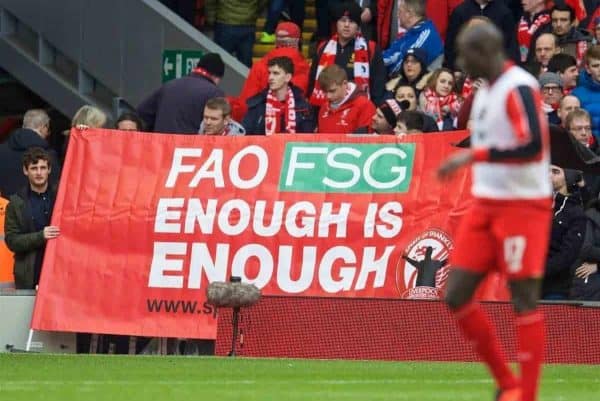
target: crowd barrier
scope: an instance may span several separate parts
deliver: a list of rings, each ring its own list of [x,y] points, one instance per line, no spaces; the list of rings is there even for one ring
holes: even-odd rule
[[[440,301],[287,297],[266,296],[256,305],[241,311],[236,350],[237,356],[258,357],[417,361],[477,361],[478,359],[471,346],[461,335],[447,307]],[[600,364],[600,304],[588,303],[544,304],[539,307],[545,316],[547,336],[545,361],[549,363]],[[513,324],[514,314],[510,302],[487,302],[482,305],[495,324],[510,361],[516,361],[517,338]],[[231,348],[232,332],[231,309],[220,309],[217,330],[216,355],[227,355]]]

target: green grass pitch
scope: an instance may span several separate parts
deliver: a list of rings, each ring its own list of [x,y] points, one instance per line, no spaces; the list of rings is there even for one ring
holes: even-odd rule
[[[149,401],[202,400],[268,401],[301,400],[319,401],[386,400],[450,401],[471,400],[493,400],[494,385],[481,364],[463,363],[439,363],[305,360],[196,357],[161,357],[157,356],[137,357],[101,355],[95,356],[85,355],[0,354],[0,401],[34,400],[66,401],[71,400]],[[600,371],[599,366],[545,365],[540,401],[591,401],[600,399]]]

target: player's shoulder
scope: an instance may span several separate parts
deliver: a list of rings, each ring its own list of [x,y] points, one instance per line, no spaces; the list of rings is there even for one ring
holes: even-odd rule
[[[508,91],[516,88],[525,86],[537,90],[539,89],[539,85],[537,79],[532,75],[524,69],[518,66],[513,65],[504,72],[498,82],[499,85],[505,87]]]

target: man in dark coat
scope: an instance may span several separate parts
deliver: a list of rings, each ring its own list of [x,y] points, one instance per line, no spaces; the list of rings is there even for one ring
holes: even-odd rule
[[[29,149],[33,147],[38,147],[44,149],[48,152],[52,167],[52,171],[49,178],[51,186],[56,186],[60,176],[60,170],[56,153],[49,149],[49,145],[47,139],[50,133],[49,127],[50,119],[48,115],[44,110],[38,109],[27,110],[24,116],[22,128],[20,128],[11,133],[6,141],[0,145],[0,193],[7,199],[28,183],[23,173],[22,162],[23,154]]]
[[[580,262],[575,265],[572,270],[572,281],[570,295],[570,299],[579,300],[596,301],[600,301],[600,274],[598,268],[598,263],[600,263],[600,199],[595,199],[586,211],[587,223],[585,236],[580,254]]]
[[[551,165],[551,178],[554,189],[554,214],[548,254],[542,290],[542,299],[551,300],[560,300],[568,298],[571,281],[571,269],[579,257],[579,253],[582,246],[586,227],[586,221],[579,193],[579,184],[582,180],[581,173],[575,170],[565,169]]]
[[[289,57],[282,56],[273,58],[268,61],[268,88],[247,100],[248,111],[242,123],[248,135],[267,135],[285,133],[313,133],[316,125],[312,109],[305,98],[301,90],[290,83],[294,72],[294,64]]]
[[[166,133],[197,134],[203,119],[203,113],[206,101],[216,97],[224,97],[224,92],[217,86],[224,74],[225,66],[220,56],[215,53],[207,53],[201,58],[196,67],[189,75],[166,83],[138,106],[138,114],[146,123],[149,131]]]
[[[450,17],[445,45],[445,58],[444,65],[453,70],[455,69],[455,44],[458,33],[463,25],[471,18],[477,16],[484,16],[488,18],[500,29],[503,34],[504,40],[504,50],[509,57],[516,60],[518,53],[516,38],[516,25],[512,13],[502,1],[482,0],[465,0],[462,4],[455,8]]]
[[[59,236],[60,232],[58,227],[50,225],[52,211],[56,195],[48,180],[52,167],[48,153],[40,148],[31,148],[23,155],[22,172],[30,183],[11,197],[6,210],[5,225],[5,240],[8,247],[14,254],[15,261],[14,268],[15,288],[20,289],[35,289],[39,281],[46,242]]]

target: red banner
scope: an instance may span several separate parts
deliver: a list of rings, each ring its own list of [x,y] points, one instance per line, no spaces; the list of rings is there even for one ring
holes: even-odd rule
[[[437,298],[443,291],[449,266],[443,263],[453,246],[452,235],[457,221],[468,205],[470,178],[466,170],[447,182],[439,182],[434,175],[441,160],[456,150],[450,145],[465,138],[465,132],[413,135],[400,139],[393,136],[351,136],[293,135],[262,137],[218,137],[128,133],[105,130],[73,131],[51,224],[61,227],[61,237],[48,243],[32,325],[33,329],[171,337],[216,338],[215,310],[204,301],[208,282],[228,280],[231,275],[241,276],[243,281],[256,284],[265,294],[338,297]]]

